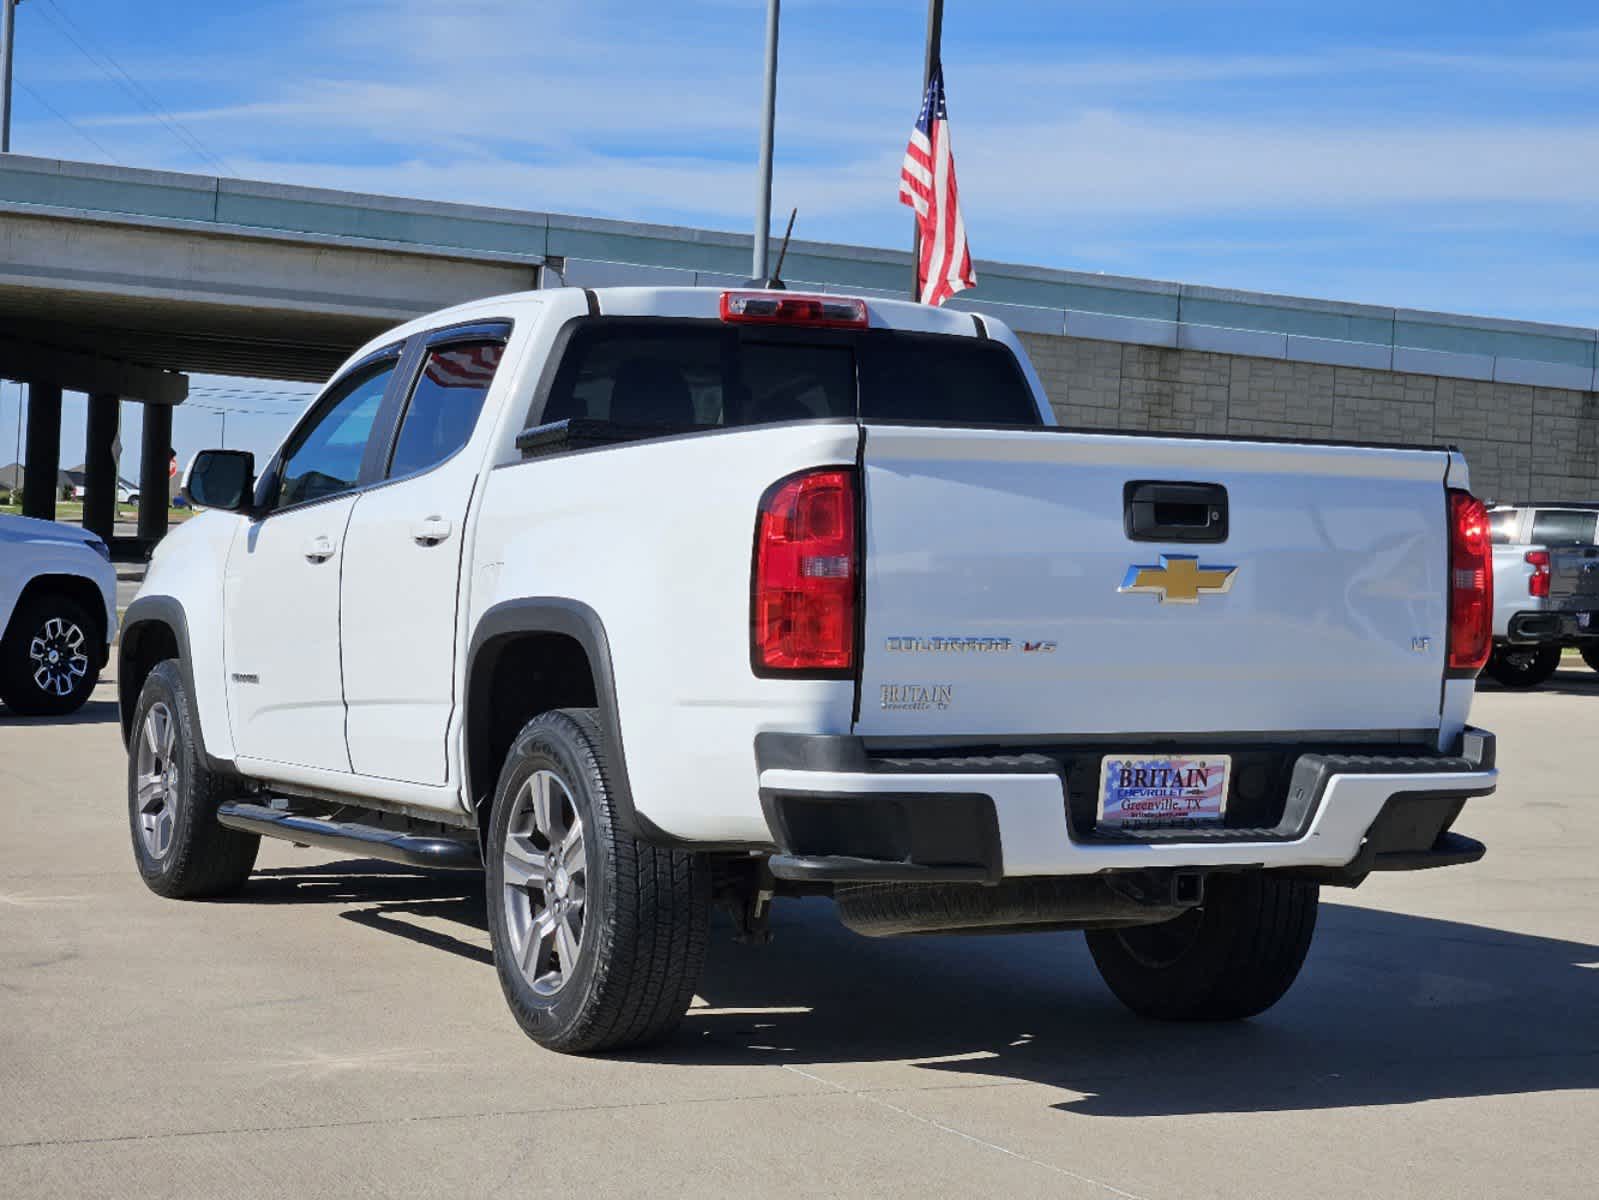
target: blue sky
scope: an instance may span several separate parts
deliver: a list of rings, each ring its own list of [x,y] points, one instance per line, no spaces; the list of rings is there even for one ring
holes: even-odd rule
[[[947,0],[945,66],[967,224],[976,257],[1379,303],[1587,325],[1599,322],[1599,12],[1591,4],[1340,0]],[[752,195],[764,2],[646,3],[638,0],[276,0],[228,5],[187,0],[26,0],[18,10],[16,151],[464,201],[747,229]],[[895,246],[908,241],[907,212],[895,202],[897,164],[918,100],[924,0],[788,0],[784,15],[775,205],[798,205],[805,237]],[[229,420],[229,439],[266,450],[287,425],[283,416],[240,412]],[[180,451],[214,440],[221,416],[189,410],[178,417]],[[276,394],[233,397],[233,406],[290,411],[295,405]],[[14,418],[10,388],[0,398],[0,446]],[[81,427],[68,423],[66,445],[81,444]]]

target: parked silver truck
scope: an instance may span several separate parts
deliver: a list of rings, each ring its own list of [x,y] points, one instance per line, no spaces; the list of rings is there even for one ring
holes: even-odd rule
[[[1565,647],[1577,648],[1590,668],[1599,670],[1599,521],[1599,504],[1583,503],[1495,505],[1490,513],[1495,583],[1494,652],[1484,672],[1506,687],[1530,688],[1546,682],[1558,668]]]

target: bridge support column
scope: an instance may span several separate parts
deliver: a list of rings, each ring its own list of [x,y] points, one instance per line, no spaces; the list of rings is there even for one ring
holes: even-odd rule
[[[170,501],[169,465],[172,451],[171,441],[172,407],[160,404],[146,404],[143,412],[138,536],[141,540],[153,542],[161,539],[167,533]]]
[[[54,521],[59,480],[62,391],[59,385],[30,382],[28,386],[28,408],[22,515]]]
[[[117,477],[114,448],[120,417],[120,396],[102,393],[89,396],[88,404],[85,462],[86,487],[82,523],[84,528],[97,534],[108,542],[112,536],[116,512]]]

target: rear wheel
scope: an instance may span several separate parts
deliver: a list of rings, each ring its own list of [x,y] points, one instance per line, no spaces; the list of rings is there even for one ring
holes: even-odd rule
[[[1599,671],[1599,643],[1589,642],[1580,647],[1580,653],[1585,663],[1594,671]]]
[[[25,715],[63,715],[81,709],[98,681],[104,648],[98,624],[79,602],[64,594],[45,592],[28,597],[17,609],[0,647],[0,697],[13,712]]]
[[[666,1038],[678,1024],[692,999],[704,962],[710,901],[709,871],[703,856],[650,846],[635,839],[621,823],[603,764],[604,732],[592,710],[570,709],[545,713],[527,724],[509,750],[496,789],[488,851],[487,906],[496,967],[510,1009],[525,1032],[545,1048],[580,1054],[643,1045]]]
[[[1559,668],[1562,652],[1560,646],[1503,646],[1495,649],[1485,669],[1485,673],[1505,687],[1516,688],[1529,688],[1537,686],[1549,680]]]
[[[1100,973],[1116,997],[1137,1014],[1155,1019],[1221,1021],[1252,1017],[1271,1007],[1288,991],[1302,967],[1314,930],[1319,897],[1318,885],[1253,872],[1209,876],[1204,904],[1173,920],[1146,926],[1087,932],[1088,945]]]

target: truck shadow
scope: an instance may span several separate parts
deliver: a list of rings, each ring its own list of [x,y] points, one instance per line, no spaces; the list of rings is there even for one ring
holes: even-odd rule
[[[767,954],[727,943],[714,945],[701,994],[711,1009],[688,1017],[684,1037],[659,1057],[669,1061],[823,1063],[899,1060],[959,1082],[1029,1082],[1077,1093],[1055,1107],[1102,1117],[1326,1108],[1599,1087],[1599,946],[1518,935],[1470,925],[1326,903],[1306,970],[1283,1003],[1256,1020],[1228,1025],[1172,1025],[1141,1020],[1124,1010],[1101,984],[1080,934],[879,940],[858,938],[839,926],[825,902],[805,902],[779,917],[776,943]]]
[[[1599,696],[1599,672],[1594,672],[1583,665],[1576,668],[1564,667],[1546,682],[1532,688],[1507,688],[1486,677],[1480,677],[1477,690],[1487,693],[1492,692],[1512,696],[1534,696],[1551,694],[1582,696]]]
[[[663,1048],[620,1056],[639,1062],[716,1065],[903,1064],[949,1085],[1030,1083],[1065,1092],[1054,1108],[1109,1117],[1336,1108],[1599,1087],[1599,946],[1339,904],[1335,894],[1322,908],[1317,938],[1301,980],[1279,1006],[1253,1021],[1221,1026],[1160,1024],[1129,1015],[1103,988],[1079,934],[874,940],[855,936],[839,924],[828,901],[779,903],[771,947],[734,945],[725,922],[717,922],[698,998],[675,1038]],[[237,902],[343,904],[343,919],[487,964],[481,876],[417,872],[376,863],[345,862],[258,874]],[[875,1087],[919,1086],[914,1080],[888,1074]],[[440,920],[462,925],[461,938],[439,931]]]
[[[492,967],[492,953],[483,943],[487,929],[482,876],[478,873],[412,869],[375,860],[350,860],[256,871],[243,892],[216,903],[260,905],[343,905],[340,918]],[[476,933],[475,942],[417,922],[417,918],[451,923]]]
[[[37,727],[72,726],[118,722],[119,714],[117,700],[113,699],[90,699],[77,711],[69,714],[56,716],[33,716],[14,713],[4,705],[0,703],[0,726]]]

